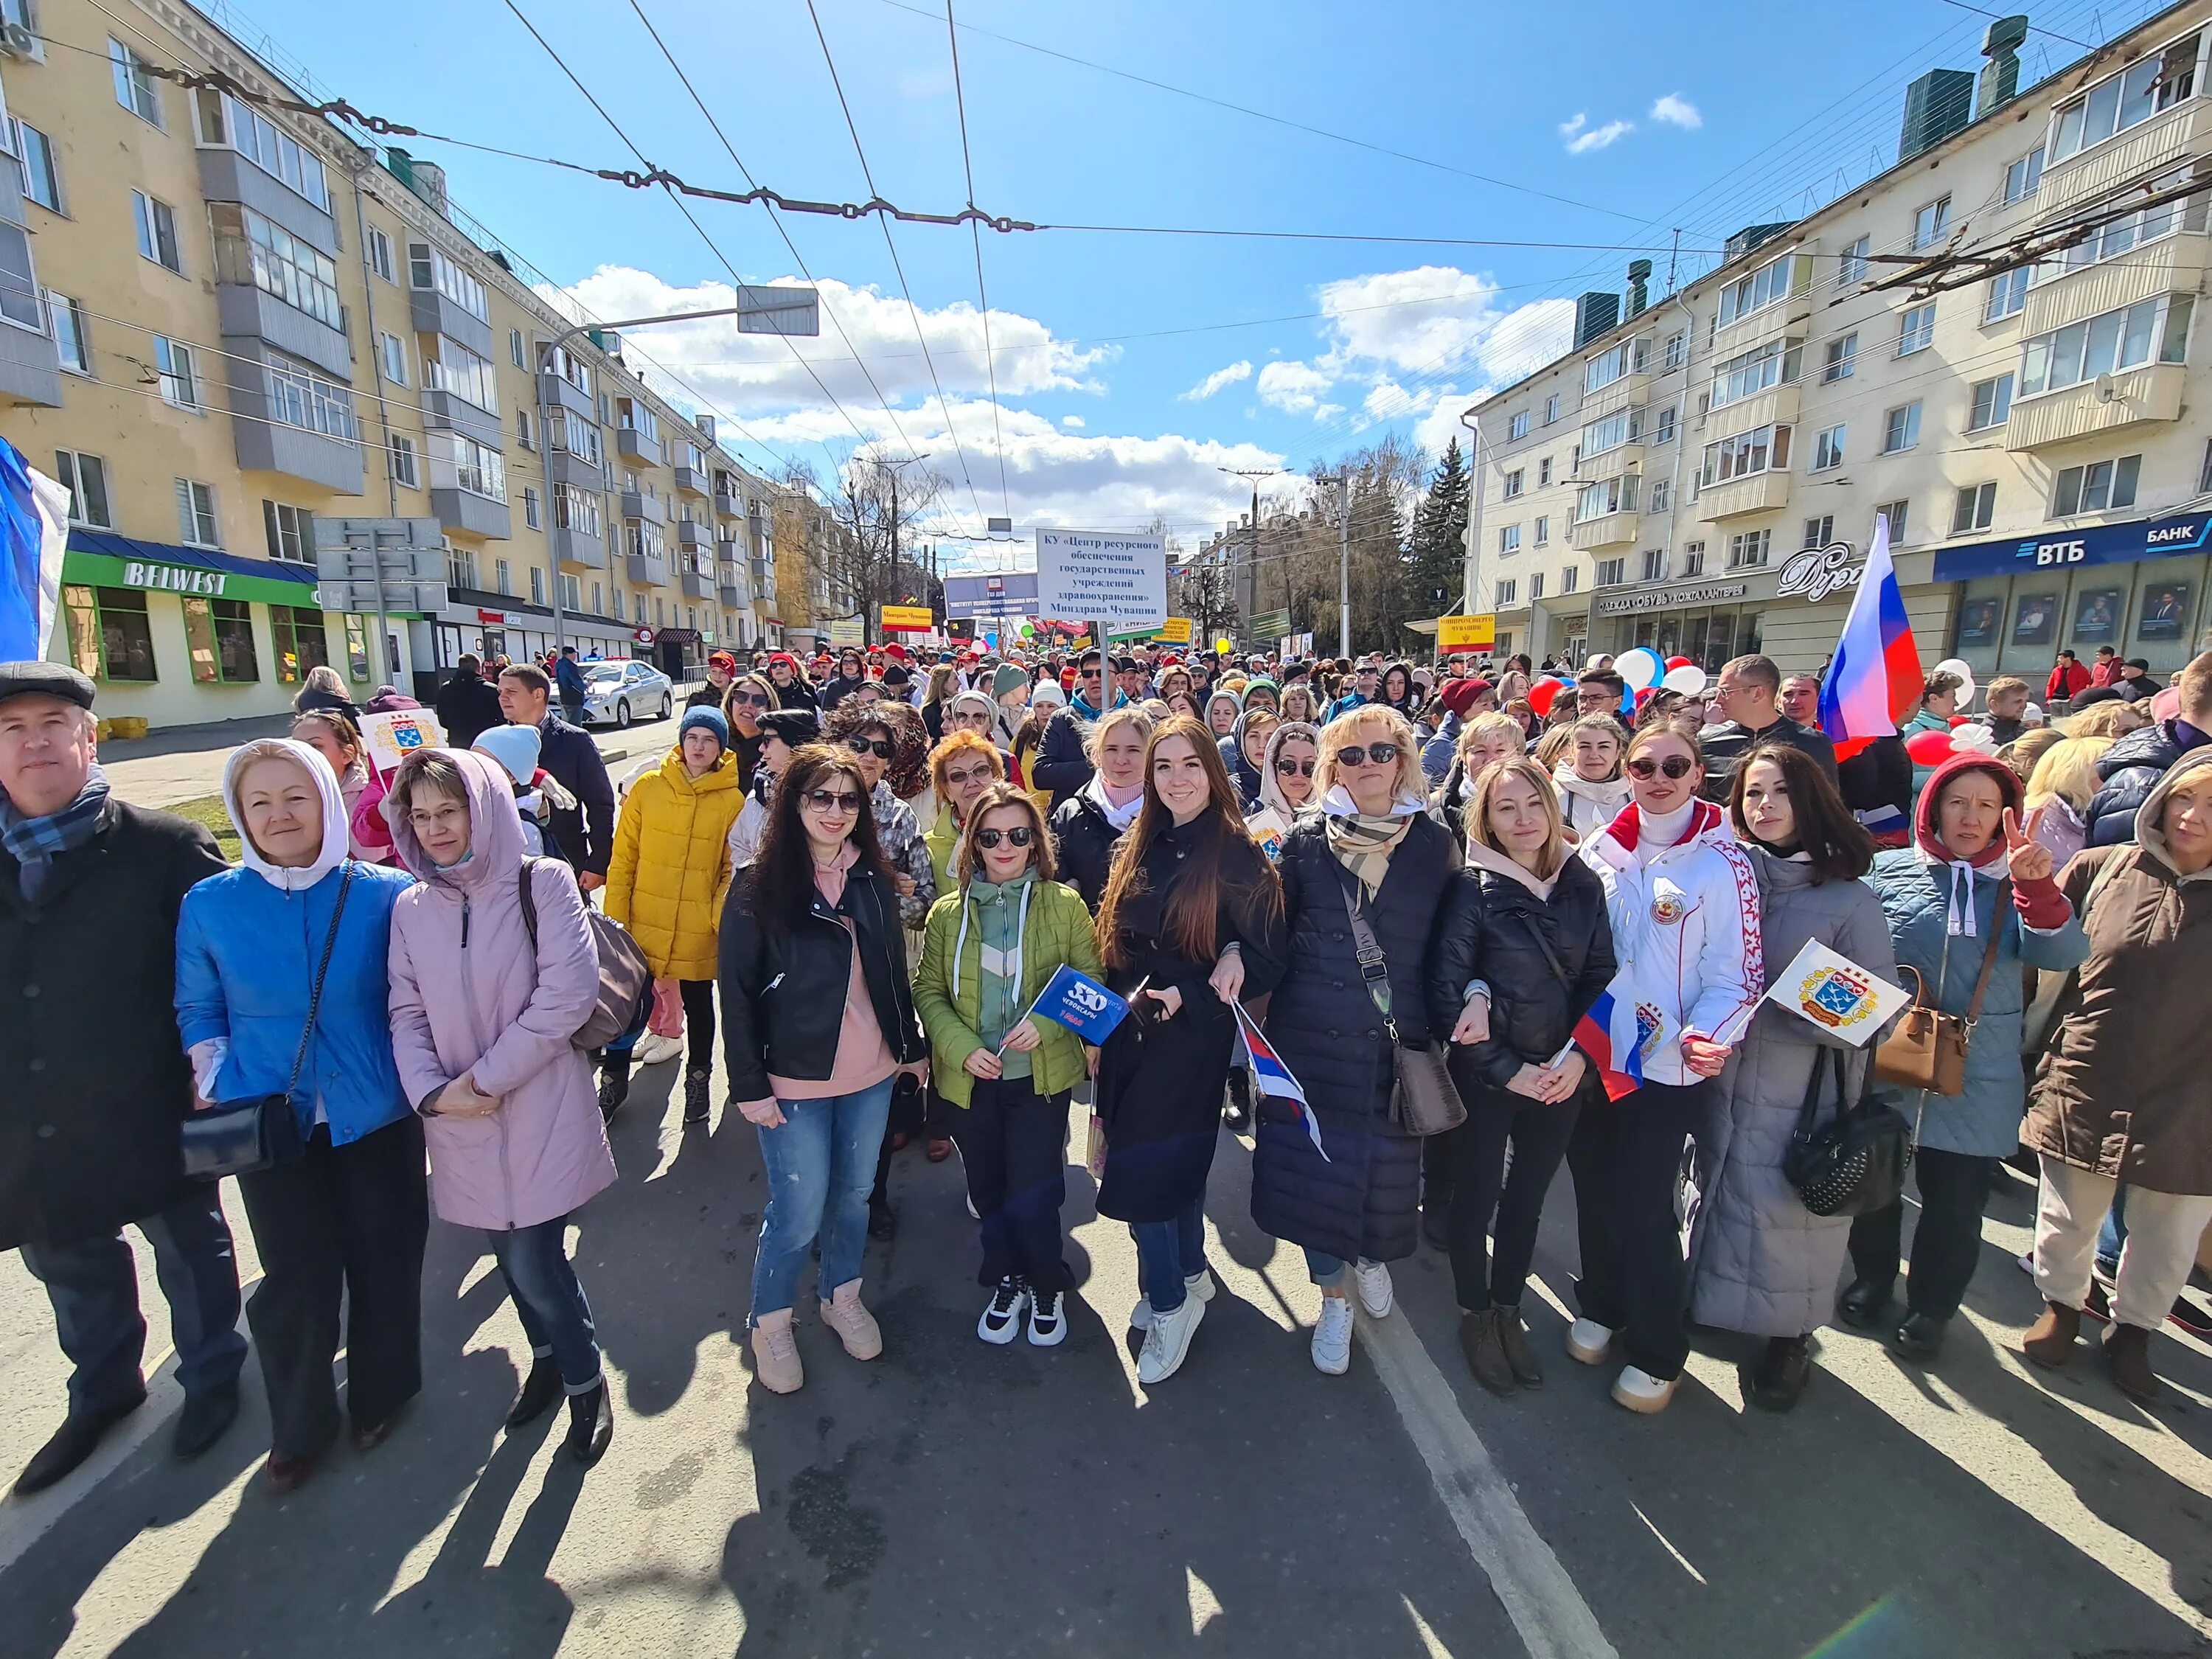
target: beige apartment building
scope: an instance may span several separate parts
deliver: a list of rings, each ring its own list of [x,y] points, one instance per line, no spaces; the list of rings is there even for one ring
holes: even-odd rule
[[[163,0],[8,0],[0,9],[0,136],[15,165],[0,165],[0,432],[73,493],[63,609],[49,651],[101,682],[100,709],[171,726],[281,712],[310,665],[331,663],[362,698],[386,682],[422,696],[464,652],[538,658],[563,639],[588,657],[641,657],[679,675],[719,647],[743,652],[778,642],[777,526],[818,521],[718,445],[714,418],[681,406],[624,360],[622,341],[599,331],[554,349],[573,322],[537,297],[527,266],[447,199],[441,170],[399,149],[364,150],[331,125],[217,89],[182,88],[154,70],[221,70],[249,94],[298,100],[302,93],[188,6]],[[319,580],[315,520],[416,520],[411,550],[355,565],[355,580]]]
[[[1898,165],[1797,223],[1745,227],[1717,270],[1649,305],[1642,261],[1625,295],[1584,295],[1576,349],[1482,403],[1475,588],[1497,612],[1502,648],[1572,659],[1645,644],[1717,667],[1733,654],[1762,648],[1787,670],[1819,668],[1833,648],[1879,514],[1887,516],[1899,580],[1924,660],[1961,656],[1982,676],[2016,671],[2039,687],[2062,647],[2092,661],[2100,645],[2168,670],[2188,659],[2212,625],[2212,355],[2204,318],[2208,199],[2212,199],[2212,0],[2188,0],[2025,91],[2015,89],[2017,19],[1992,25],[1981,75],[1940,70],[1913,84]]]

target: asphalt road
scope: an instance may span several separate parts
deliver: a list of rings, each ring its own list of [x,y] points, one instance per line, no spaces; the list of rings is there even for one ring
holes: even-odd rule
[[[300,1493],[276,1503],[256,1483],[266,1434],[256,1383],[240,1425],[200,1462],[173,1464],[153,1407],[131,1426],[151,1436],[36,1504],[0,1503],[0,1645],[9,1659],[113,1652],[194,1656],[925,1655],[1151,1652],[1702,1656],[2129,1656],[2201,1654],[2212,1627],[2212,1352],[2176,1338],[2156,1345],[2168,1401],[2143,1411],[2112,1391],[2090,1358],[2057,1377],[2026,1367],[2013,1346],[2034,1310],[2033,1286],[2012,1263],[2031,1216],[2024,1182],[1993,1199],[1983,1267],[1942,1363],[1923,1371],[1854,1335],[1831,1334],[1800,1411],[1780,1419],[1742,1409],[1729,1364],[1701,1355],[1670,1412],[1643,1420],[1608,1402],[1607,1374],[1571,1364],[1560,1349],[1574,1250],[1569,1184],[1553,1192],[1529,1315],[1551,1374],[1544,1391],[1498,1402],[1465,1376],[1444,1261],[1429,1251],[1398,1267],[1399,1312],[1364,1329],[1348,1376],[1320,1376],[1305,1354],[1316,1300],[1297,1254],[1253,1229],[1245,1150],[1225,1134],[1213,1182],[1212,1259],[1223,1283],[1181,1374],[1141,1389],[1124,1318],[1136,1295],[1127,1231],[1093,1218],[1087,1176],[1069,1173],[1079,1297],[1063,1347],[991,1349],[975,1340],[976,1250],[954,1164],[897,1160],[898,1237],[870,1249],[866,1280],[887,1343],[875,1364],[848,1361],[802,1300],[805,1390],[781,1399],[752,1389],[741,1333],[763,1184],[753,1132],[733,1115],[684,1135],[666,1103],[673,1065],[646,1070],[614,1135],[623,1181],[584,1211],[575,1243],[621,1404],[611,1453],[588,1474],[558,1460],[550,1425],[502,1436],[521,1334],[473,1237],[434,1222],[426,1282],[426,1392],[388,1443],[365,1459],[341,1450]],[[0,1466],[26,1457],[61,1408],[61,1371],[40,1295],[12,1255],[0,1260]]]

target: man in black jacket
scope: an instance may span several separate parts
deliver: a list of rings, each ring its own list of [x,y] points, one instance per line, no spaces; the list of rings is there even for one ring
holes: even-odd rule
[[[17,1477],[15,1491],[29,1494],[58,1482],[148,1396],[141,1364],[146,1332],[132,1253],[120,1229],[134,1223],[153,1247],[172,1319],[185,1402],[172,1443],[180,1457],[210,1447],[235,1417],[246,1341],[237,1328],[240,1301],[232,1238],[213,1188],[185,1182],[179,1133],[195,1097],[193,1074],[176,1035],[174,961],[178,915],[186,890],[226,866],[204,827],[115,801],[94,759],[94,683],[59,663],[0,664],[0,1054],[9,1077],[0,1094],[0,1249],[20,1248],[25,1266],[47,1289],[61,1347],[72,1363],[68,1418]]]
[[[611,859],[617,811],[615,794],[602,757],[589,733],[547,711],[551,683],[534,665],[514,665],[502,672],[498,687],[498,701],[508,723],[538,726],[541,738],[539,763],[579,804],[574,810],[553,809],[549,822],[558,853],[576,870],[579,888],[587,894],[603,885]]]
[[[483,732],[505,722],[497,689],[483,678],[481,659],[471,653],[459,657],[454,672],[437,693],[433,708],[451,749],[468,750]]]
[[[1721,669],[1713,706],[1722,720],[1702,730],[1699,739],[1705,759],[1705,795],[1716,802],[1727,800],[1732,771],[1756,746],[1779,742],[1802,750],[1817,762],[1833,782],[1838,770],[1832,742],[1818,727],[1807,728],[1785,717],[1777,705],[1782,680],[1777,665],[1767,657],[1753,654],[1733,659]]]
[[[2178,718],[2130,732],[2116,741],[2097,762],[2102,784],[2087,807],[2088,845],[2098,847],[2133,842],[2136,812],[2165,772],[2186,752],[2212,741],[2212,651],[2193,659],[2179,676],[2180,710]]]

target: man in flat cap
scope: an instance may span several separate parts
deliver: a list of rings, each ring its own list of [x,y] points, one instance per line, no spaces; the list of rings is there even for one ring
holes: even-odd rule
[[[19,1474],[16,1492],[35,1492],[60,1480],[147,1397],[141,1364],[146,1333],[132,1253],[120,1229],[133,1223],[154,1247],[157,1279],[168,1302],[185,1401],[172,1443],[178,1456],[192,1456],[211,1446],[235,1417],[246,1341],[237,1328],[240,1303],[233,1242],[214,1188],[183,1177],[179,1127],[192,1106],[192,1074],[178,1036],[174,1004],[175,930],[185,891],[227,866],[204,827],[113,799],[94,756],[94,683],[62,663],[0,663],[0,1249],[20,1248],[26,1267],[47,1289],[61,1347],[72,1364],[67,1419]]]

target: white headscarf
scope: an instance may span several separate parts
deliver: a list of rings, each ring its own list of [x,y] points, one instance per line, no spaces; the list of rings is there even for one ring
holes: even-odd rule
[[[240,837],[242,862],[273,885],[286,892],[303,891],[313,886],[343,862],[349,851],[349,821],[340,786],[326,759],[309,744],[289,738],[264,738],[242,744],[226,762],[221,794],[229,816]],[[321,847],[314,863],[301,868],[272,865],[257,851],[240,810],[237,795],[238,780],[246,767],[261,759],[285,759],[301,767],[316,787],[322,804]]]

